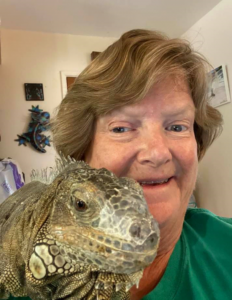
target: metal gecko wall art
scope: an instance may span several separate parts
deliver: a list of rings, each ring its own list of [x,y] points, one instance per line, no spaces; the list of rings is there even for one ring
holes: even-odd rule
[[[18,137],[19,138],[14,140],[17,141],[19,146],[22,145],[26,146],[28,141],[37,151],[44,153],[46,152],[45,148],[46,146],[50,146],[50,136],[45,136],[42,132],[49,130],[49,126],[50,114],[46,112],[39,108],[39,105],[35,106],[37,107],[32,106],[32,109],[28,109],[31,113],[31,120],[28,127],[28,131],[27,132],[22,134],[23,135],[17,135]]]

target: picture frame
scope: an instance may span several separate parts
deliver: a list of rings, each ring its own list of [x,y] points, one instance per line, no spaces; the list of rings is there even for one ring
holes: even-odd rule
[[[73,82],[75,79],[79,74],[79,72],[75,71],[62,71],[60,72],[61,78],[62,94],[63,99],[66,95],[68,90],[68,81],[67,83],[68,78],[73,78]]]
[[[208,89],[208,98],[209,98],[208,102],[211,106],[215,108],[225,104],[227,104],[231,102],[230,93],[227,75],[226,68],[225,64],[222,64],[208,73],[209,84]]]
[[[63,99],[66,95],[68,91],[68,89],[72,84],[75,80],[75,79],[80,73],[81,72],[73,71],[60,71],[61,80],[62,94]],[[92,61],[102,52],[93,51],[91,53],[91,61]]]
[[[44,101],[44,100],[43,83],[26,83],[24,84],[25,92],[25,97],[26,101]]]
[[[91,53],[91,61],[93,61],[101,52],[94,51],[92,52]]]

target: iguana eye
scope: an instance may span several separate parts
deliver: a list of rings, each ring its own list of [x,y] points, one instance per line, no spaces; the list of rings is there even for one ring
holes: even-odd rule
[[[83,201],[78,199],[75,201],[74,202],[74,206],[77,211],[81,211],[82,212],[86,211],[88,207],[87,208],[87,204]]]

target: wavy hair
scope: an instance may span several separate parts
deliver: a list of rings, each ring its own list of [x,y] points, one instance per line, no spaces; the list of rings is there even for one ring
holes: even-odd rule
[[[204,156],[205,152],[222,130],[222,117],[219,111],[208,105],[208,100],[207,96],[208,86],[207,73],[211,67],[205,58],[191,47],[190,43],[182,39],[171,39],[164,35],[158,32],[138,29],[129,31],[122,35],[120,39],[115,42],[93,60],[82,72],[76,79],[72,87],[63,100],[58,108],[56,116],[51,123],[54,145],[58,152],[62,152],[65,156],[69,155],[77,159],[84,159],[84,156],[92,140],[94,133],[95,123],[99,116],[106,114],[117,108],[121,107],[125,105],[137,103],[144,98],[152,86],[170,76],[182,76],[187,80],[196,109],[194,128],[198,149],[198,158],[199,160]]]

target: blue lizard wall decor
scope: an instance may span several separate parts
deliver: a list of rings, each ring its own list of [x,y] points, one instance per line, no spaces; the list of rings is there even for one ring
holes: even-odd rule
[[[25,143],[31,143],[32,146],[38,151],[44,153],[47,151],[44,149],[46,146],[50,146],[50,136],[45,136],[42,132],[50,129],[48,124],[50,119],[50,114],[47,112],[45,112],[41,109],[39,109],[39,105],[35,106],[37,107],[32,106],[32,109],[28,109],[31,113],[31,120],[28,127],[28,131],[27,132],[22,134],[23,135],[17,135],[19,139],[15,139],[19,144],[18,143],[19,146],[23,144],[24,146],[28,145]]]

